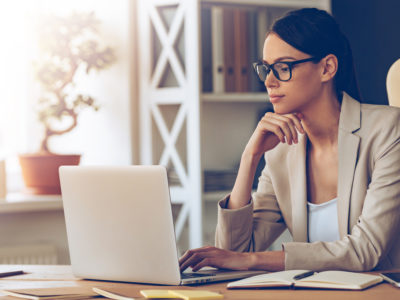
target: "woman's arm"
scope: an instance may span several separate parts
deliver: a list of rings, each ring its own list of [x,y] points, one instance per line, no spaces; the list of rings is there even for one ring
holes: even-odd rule
[[[261,156],[270,150],[276,147],[279,142],[290,144],[298,142],[297,130],[304,133],[298,116],[292,114],[283,116],[271,113],[267,113],[259,123],[244,150],[236,182],[231,195],[221,201],[218,206],[218,221],[216,231],[216,246],[224,249],[243,252],[254,251],[265,251],[272,242],[281,234],[285,227],[269,174],[268,163],[263,171],[258,183],[258,187],[253,199],[251,197],[251,190],[256,166]]]
[[[277,203],[268,171],[268,166],[266,166],[260,178],[254,204],[251,198],[251,191],[257,165],[264,153],[274,148],[281,142],[291,144],[298,142],[297,130],[304,133],[299,117],[293,114],[284,116],[268,112],[259,123],[255,131],[251,137],[243,153],[237,178],[231,195],[219,203],[218,222],[216,232],[216,245],[220,248],[206,247],[187,251],[180,260],[181,270],[185,269],[189,266],[195,267],[194,271],[206,265],[222,268],[235,269],[256,269],[260,267],[265,270],[282,270],[284,266],[284,253],[280,251],[253,253],[248,252],[266,250],[271,243],[281,234],[285,227],[279,207]]]
[[[280,142],[283,143],[287,142],[290,145],[298,142],[298,137],[297,130],[302,133],[305,133],[299,118],[296,114],[280,115],[269,112],[261,119],[245,148],[244,152],[243,152],[237,177],[229,200],[227,204],[227,209],[237,209],[245,206],[250,203],[253,181],[257,166],[264,153],[269,151],[277,146]]]
[[[253,155],[249,153],[243,152],[238,172],[235,183],[228,202],[226,208],[231,209],[237,209],[246,206],[250,202],[253,183],[254,178],[257,167],[261,157],[258,155]]]
[[[216,230],[215,245],[220,248],[228,250],[243,252],[248,252],[265,251],[285,229],[286,225],[283,219],[282,213],[278,204],[270,176],[268,162],[268,155],[266,155],[266,165],[259,179],[257,191],[253,196],[249,204],[243,207],[236,209],[225,209],[228,198],[221,201],[218,206],[218,220]]]

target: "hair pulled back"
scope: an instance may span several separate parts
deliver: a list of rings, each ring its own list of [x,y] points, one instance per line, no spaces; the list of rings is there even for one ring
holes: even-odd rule
[[[347,93],[354,98],[360,101],[360,94],[356,79],[352,51],[348,40],[341,31],[338,24],[332,16],[325,11],[314,8],[306,8],[292,11],[274,22],[271,31],[276,34],[283,40],[295,48],[303,52],[320,59],[329,54],[335,55],[338,60],[338,69],[334,79],[335,88],[340,102],[341,96],[343,91]]]

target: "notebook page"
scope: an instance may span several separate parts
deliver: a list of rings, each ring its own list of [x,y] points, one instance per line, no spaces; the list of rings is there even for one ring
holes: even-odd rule
[[[307,270],[291,270],[287,271],[275,272],[271,273],[258,275],[247,278],[233,282],[229,283],[226,287],[253,286],[273,286],[271,285],[278,286],[289,286],[294,282],[293,277],[297,275],[309,271]]]
[[[371,285],[381,282],[383,280],[380,276],[368,274],[352,272],[340,271],[325,271],[316,274],[312,276],[296,281],[295,286],[331,288],[346,289],[363,289]]]

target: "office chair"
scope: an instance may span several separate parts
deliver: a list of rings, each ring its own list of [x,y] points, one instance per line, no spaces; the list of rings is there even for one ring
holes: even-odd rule
[[[389,105],[394,106],[400,107],[400,59],[397,59],[392,65],[389,70],[387,74],[386,84],[389,103]]]

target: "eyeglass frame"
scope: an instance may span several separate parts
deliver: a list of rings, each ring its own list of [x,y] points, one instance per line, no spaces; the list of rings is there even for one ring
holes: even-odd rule
[[[270,74],[271,70],[276,78],[280,81],[286,82],[292,79],[292,70],[293,66],[302,63],[312,61],[317,61],[321,60],[321,58],[315,57],[311,57],[309,58],[293,61],[279,61],[274,63],[270,65],[263,61],[258,61],[253,63],[253,67],[258,76],[260,80],[260,81],[264,82],[269,74]],[[278,71],[275,70],[274,65],[278,64],[282,63],[287,65],[289,69],[289,73],[290,73],[289,79],[285,80],[280,79]],[[257,70],[257,66],[260,66],[258,65],[262,65],[267,68],[267,72],[265,80],[261,79],[258,71]]]

